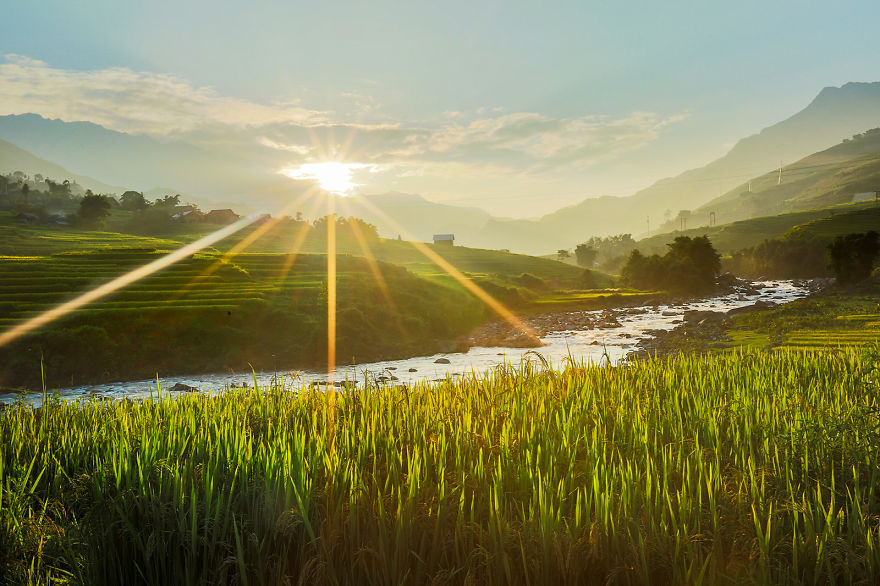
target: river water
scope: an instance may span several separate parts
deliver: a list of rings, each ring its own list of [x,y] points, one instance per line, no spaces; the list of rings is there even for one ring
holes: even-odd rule
[[[440,354],[338,367],[332,378],[337,381],[353,381],[359,384],[366,380],[384,382],[395,385],[436,380],[490,371],[503,364],[519,365],[522,360],[540,360],[535,355],[536,351],[551,365],[559,367],[569,355],[577,362],[600,363],[606,360],[616,363],[638,347],[639,343],[653,336],[652,331],[673,329],[681,321],[686,311],[724,311],[753,304],[760,299],[781,304],[809,295],[809,291],[803,284],[790,281],[761,281],[752,283],[757,291],[740,291],[716,297],[670,305],[649,306],[580,312],[595,320],[572,319],[572,322],[599,321],[602,316],[612,315],[620,326],[553,331],[540,339],[545,346],[532,349],[524,348],[474,347],[465,353]],[[156,397],[157,379],[70,387],[52,390],[62,401],[95,398],[134,399]],[[163,392],[179,383],[208,392],[218,393],[231,386],[254,385],[254,376],[251,372],[235,373],[228,372],[160,378],[157,384]],[[256,383],[262,386],[277,381],[296,389],[311,384],[325,385],[329,374],[321,371],[299,370],[256,373]],[[43,401],[41,392],[25,395],[0,395],[0,401],[8,402],[18,399],[35,405]]]

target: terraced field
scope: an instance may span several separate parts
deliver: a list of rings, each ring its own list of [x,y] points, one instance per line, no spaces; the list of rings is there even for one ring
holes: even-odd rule
[[[815,349],[819,348],[860,346],[874,342],[880,342],[880,313],[869,314],[838,316],[837,319],[840,323],[840,327],[819,329],[800,329],[791,331],[784,336],[784,341],[781,346],[787,348],[806,348]]]
[[[153,249],[121,249],[102,252],[89,252],[23,257],[8,256],[0,257],[0,327],[5,327],[41,312],[79,293],[103,284],[128,271],[158,258],[162,253]],[[217,308],[235,308],[247,299],[261,298],[272,285],[255,281],[244,271],[225,262],[210,274],[204,274],[212,268],[218,255],[205,254],[196,256],[153,276],[136,283],[110,297],[99,300],[80,312],[152,311],[171,308],[179,309],[212,307]]]
[[[770,311],[735,318],[728,333],[729,340],[726,345],[730,348],[749,347],[757,348],[766,347],[816,350],[855,347],[880,341],[880,291],[876,285],[866,284],[857,289],[832,291],[793,302]]]

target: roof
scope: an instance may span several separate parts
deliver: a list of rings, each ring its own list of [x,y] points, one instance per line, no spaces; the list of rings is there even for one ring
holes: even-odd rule
[[[454,234],[436,234],[433,236],[433,240],[442,240],[440,241],[447,240],[454,240]]]

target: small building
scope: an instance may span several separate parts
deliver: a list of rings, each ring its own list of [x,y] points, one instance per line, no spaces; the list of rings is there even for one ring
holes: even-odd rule
[[[172,221],[183,223],[194,223],[202,220],[203,214],[196,209],[188,209],[190,210],[181,211],[172,215],[171,217]]]
[[[204,217],[203,221],[207,223],[218,224],[229,224],[238,220],[239,216],[230,209],[217,209],[209,211]]]
[[[454,244],[454,234],[436,234],[432,236],[434,245],[453,246]]]
[[[35,224],[39,222],[39,216],[36,214],[28,212],[21,212],[15,216],[15,219],[20,222],[28,224]]]
[[[70,223],[66,217],[66,216],[59,214],[52,214],[46,219],[46,223],[50,225],[61,226],[69,226]]]

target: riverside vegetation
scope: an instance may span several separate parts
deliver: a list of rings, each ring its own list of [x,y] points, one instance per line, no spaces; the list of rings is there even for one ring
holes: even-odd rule
[[[208,249],[84,308],[43,330],[0,349],[0,386],[38,388],[44,375],[50,386],[196,372],[303,367],[326,362],[326,217],[312,224],[287,218],[272,224],[252,226]],[[338,357],[342,362],[375,360],[452,350],[455,340],[491,316],[485,306],[405,241],[379,239],[372,227],[355,219],[337,219],[339,252],[364,254],[360,242],[366,242],[376,261],[341,253],[338,268]],[[165,238],[47,226],[27,225],[0,211],[0,329],[4,329],[152,260],[216,228],[209,225],[170,225]],[[507,306],[520,308],[546,297],[558,301],[559,291],[609,285],[609,277],[558,262],[500,251],[438,247],[435,251]],[[261,237],[245,252],[230,253],[230,249],[256,234]],[[116,211],[107,220],[124,224],[126,211]],[[299,239],[300,254],[289,253]]]
[[[0,570],[3,582],[13,584],[275,584],[317,583],[412,584],[875,583],[880,575],[880,434],[880,347],[816,353],[790,350],[683,356],[636,362],[625,367],[570,365],[560,372],[529,366],[499,369],[492,375],[402,389],[368,387],[329,393],[278,387],[229,390],[218,396],[191,394],[140,403],[97,401],[75,404],[47,400],[39,410],[19,403],[0,412]]]

